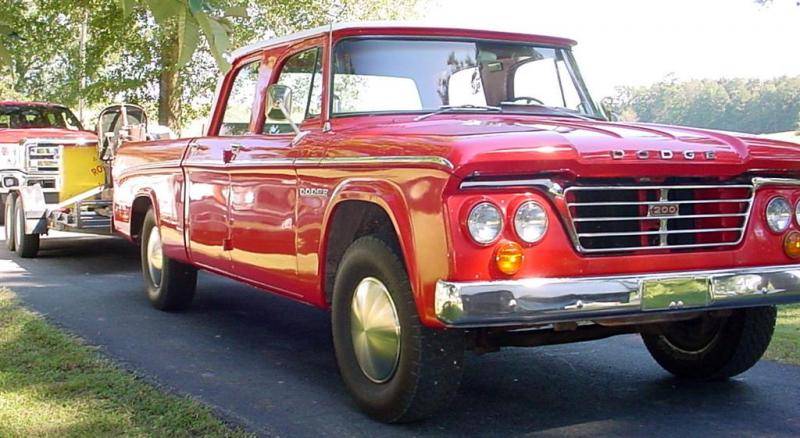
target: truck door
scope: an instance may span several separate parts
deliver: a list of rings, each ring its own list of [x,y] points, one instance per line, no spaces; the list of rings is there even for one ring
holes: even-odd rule
[[[253,110],[261,63],[259,58],[244,63],[230,73],[227,90],[221,90],[218,105],[224,105],[221,122],[215,135],[196,139],[192,142],[183,163],[186,183],[187,214],[186,221],[186,239],[191,259],[194,263],[211,269],[228,273],[231,269],[230,256],[231,245],[230,206],[230,178],[227,165],[231,161],[233,149],[251,140]]]
[[[271,53],[265,53],[266,64],[270,69],[274,63],[277,71],[272,73],[270,82],[289,87],[292,91],[290,117],[303,133],[299,137],[285,118],[263,108],[267,101],[266,93],[260,93],[263,98],[259,113],[257,132],[250,141],[244,141],[229,166],[231,181],[230,207],[232,242],[231,258],[235,274],[269,287],[273,290],[289,294],[297,290],[297,235],[296,212],[298,198],[297,175],[294,164],[295,159],[307,156],[314,142],[310,139],[321,131],[322,87],[322,39],[309,41],[288,50],[279,63]]]

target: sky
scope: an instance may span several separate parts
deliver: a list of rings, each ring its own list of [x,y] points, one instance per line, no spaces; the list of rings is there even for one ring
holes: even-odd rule
[[[574,50],[582,72],[596,100],[613,95],[615,86],[651,84],[672,74],[681,79],[752,77],[764,79],[786,75],[800,75],[800,7],[795,0],[775,0],[771,6],[763,7],[750,0],[606,0],[424,0],[420,8],[421,21],[425,23],[568,37],[579,41]]]

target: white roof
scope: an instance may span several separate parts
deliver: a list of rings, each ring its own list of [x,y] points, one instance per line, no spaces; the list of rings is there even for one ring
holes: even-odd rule
[[[285,36],[259,41],[240,48],[232,52],[230,56],[232,61],[250,53],[266,48],[276,46],[289,42],[343,29],[358,28],[383,28],[387,27],[398,28],[422,28],[445,29],[461,29],[463,27],[442,25],[436,25],[427,23],[411,21],[365,21],[361,22],[350,22],[336,23],[329,25],[314,28],[290,34]],[[481,31],[506,32],[498,29],[492,29],[470,28],[472,30]],[[517,32],[507,32],[510,33],[519,33]]]

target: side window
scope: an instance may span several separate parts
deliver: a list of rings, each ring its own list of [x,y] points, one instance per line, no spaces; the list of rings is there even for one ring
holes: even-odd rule
[[[291,56],[284,64],[277,81],[277,84],[288,86],[292,91],[292,107],[290,117],[294,123],[299,124],[308,119],[321,115],[322,99],[322,71],[321,52],[320,48],[313,48]],[[275,120],[268,117],[265,122],[264,133],[279,134],[291,132],[291,126],[284,120]]]
[[[252,107],[258,82],[260,61],[254,61],[245,65],[239,69],[229,94],[222,123],[219,134],[221,136],[233,136],[247,134],[252,114]]]

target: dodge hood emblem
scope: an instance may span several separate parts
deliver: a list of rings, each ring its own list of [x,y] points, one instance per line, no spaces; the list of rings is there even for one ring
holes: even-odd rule
[[[611,159],[620,160],[629,157],[635,157],[640,160],[657,159],[665,160],[680,159],[692,161],[699,157],[703,157],[706,160],[716,160],[716,155],[714,151],[706,151],[702,153],[689,150],[683,151],[680,154],[668,149],[658,150],[652,150],[642,149],[634,151],[627,151],[620,149],[610,150]]]

